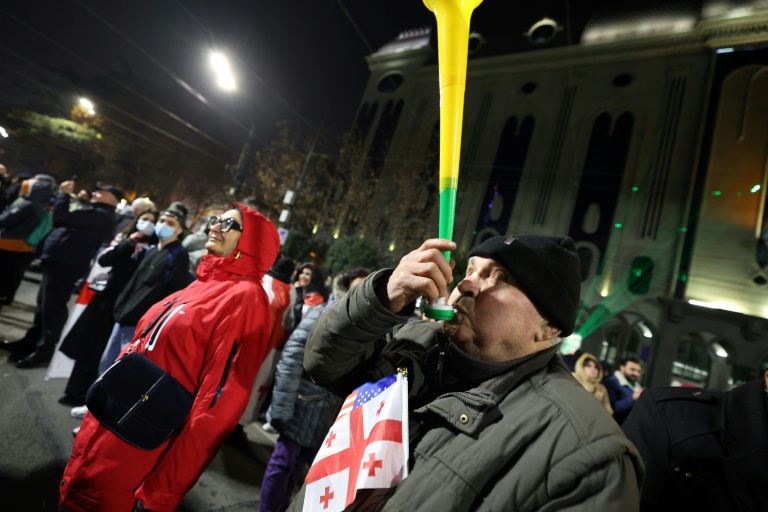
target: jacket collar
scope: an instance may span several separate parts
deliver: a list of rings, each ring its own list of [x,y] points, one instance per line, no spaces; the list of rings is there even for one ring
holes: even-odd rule
[[[451,424],[455,428],[464,433],[471,436],[476,434],[480,430],[497,419],[501,413],[497,406],[519,383],[533,373],[548,365],[552,361],[569,371],[557,354],[559,344],[519,360],[521,362],[507,371],[484,382],[475,388],[462,392],[446,393],[425,406],[418,409],[414,412],[421,413],[432,412]]]
[[[719,417],[723,445],[732,447],[734,451],[744,454],[764,452],[768,454],[768,411],[766,410],[765,383],[764,379],[759,379],[733,389],[723,395],[723,410]]]
[[[613,375],[621,386],[629,387],[629,388],[634,390],[637,384],[638,383],[633,383],[628,380],[623,374],[620,370],[616,370]]]

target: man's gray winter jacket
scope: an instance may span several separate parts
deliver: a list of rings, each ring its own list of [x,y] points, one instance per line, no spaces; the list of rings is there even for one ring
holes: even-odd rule
[[[361,490],[348,510],[427,511],[593,511],[630,511],[639,509],[639,490],[644,470],[639,454],[607,412],[572,376],[553,347],[521,361],[503,373],[467,391],[444,393],[439,389],[445,349],[448,342],[437,323],[418,321],[404,324],[404,317],[390,313],[379,301],[374,290],[378,282],[388,279],[391,271],[380,271],[372,275],[324,313],[313,329],[305,353],[305,366],[315,381],[343,396],[359,385],[394,373],[398,367],[409,367],[411,460],[409,476],[392,490]],[[303,488],[289,510],[301,510],[304,496]]]

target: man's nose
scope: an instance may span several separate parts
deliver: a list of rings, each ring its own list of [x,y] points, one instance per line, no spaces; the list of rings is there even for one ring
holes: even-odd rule
[[[466,277],[456,286],[461,294],[461,295],[471,297],[473,298],[477,296],[479,289],[478,285],[470,277]]]

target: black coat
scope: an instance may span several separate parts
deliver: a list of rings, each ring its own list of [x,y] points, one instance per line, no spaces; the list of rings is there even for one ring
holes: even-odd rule
[[[155,248],[150,251],[146,252],[141,262],[117,298],[114,309],[114,320],[122,326],[136,325],[139,320],[150,307],[167,296],[186,287],[189,283],[189,255],[177,239],[159,249]],[[176,255],[175,260],[169,265],[172,251]]]
[[[628,438],[636,445],[646,465],[646,478],[642,492],[641,511],[688,510],[722,512],[730,511],[747,512],[768,511],[768,411],[764,380],[759,380],[738,387],[724,394],[689,388],[667,388],[645,389],[622,427]]]
[[[118,295],[125,287],[142,260],[144,251],[136,251],[137,242],[127,239],[117,245],[102,252],[98,258],[99,264],[105,267],[111,267],[107,284],[104,290],[97,293],[90,301],[62,341],[59,350],[71,358],[85,364],[97,366],[114,326],[113,310]]]
[[[69,211],[70,195],[59,193],[54,200],[53,207],[53,229],[45,239],[40,259],[44,262],[62,264],[71,267],[77,272],[84,274],[88,271],[91,261],[100,247],[106,244],[111,240],[115,222],[114,206],[101,203],[90,203],[79,210]]]

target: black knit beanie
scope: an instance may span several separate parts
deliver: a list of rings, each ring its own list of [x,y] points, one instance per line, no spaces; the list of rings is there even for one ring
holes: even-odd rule
[[[268,275],[284,283],[289,284],[292,275],[295,269],[295,265],[292,259],[287,257],[285,258],[280,258],[276,261],[268,272]]]
[[[469,257],[478,256],[495,260],[503,265],[511,274],[519,286],[546,319],[562,331],[560,336],[568,336],[573,332],[580,298],[580,261],[575,249],[574,241],[569,237],[564,238],[529,235],[521,236],[497,236],[485,241],[470,251]]]

